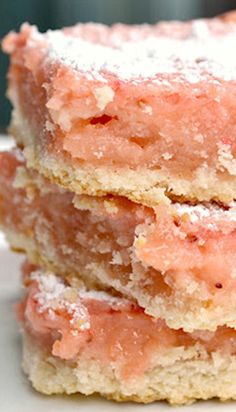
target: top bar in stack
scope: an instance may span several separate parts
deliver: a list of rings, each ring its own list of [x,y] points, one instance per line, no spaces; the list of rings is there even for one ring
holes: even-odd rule
[[[3,46],[5,51],[11,55],[11,65],[9,73],[9,96],[14,106],[11,129],[18,143],[24,147],[28,165],[64,186],[76,192],[92,195],[117,194],[151,206],[171,197],[175,199],[199,201],[213,200],[229,204],[236,196],[236,59],[235,55],[236,33],[236,14],[232,12],[218,18],[181,23],[176,22],[137,26],[116,25],[109,27],[98,24],[81,24],[58,31],[50,31],[41,35],[34,26],[23,25],[20,34],[11,33],[5,39]]]

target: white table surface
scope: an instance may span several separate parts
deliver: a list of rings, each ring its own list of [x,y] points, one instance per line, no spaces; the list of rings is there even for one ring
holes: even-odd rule
[[[172,408],[165,403],[157,403],[149,405],[139,405],[128,403],[119,404],[104,400],[98,397],[91,397],[87,398],[83,396],[75,395],[69,397],[63,396],[43,396],[34,391],[23,374],[20,367],[21,361],[21,344],[19,328],[16,322],[14,312],[14,305],[17,301],[21,292],[19,268],[24,256],[11,253],[4,240],[3,234],[0,233],[0,412],[71,412],[75,411],[86,412],[96,412],[100,411],[105,412],[159,412],[168,411],[189,412],[236,412],[236,403],[231,402],[222,404],[217,402],[198,402],[191,406],[185,407]],[[4,139],[0,136],[0,150],[4,150],[11,146],[12,142],[8,139]]]

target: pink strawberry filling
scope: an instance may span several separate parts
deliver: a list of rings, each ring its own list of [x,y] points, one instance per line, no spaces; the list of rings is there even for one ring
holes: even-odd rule
[[[54,356],[73,361],[81,352],[85,358],[91,358],[98,360],[104,364],[113,363],[117,365],[123,375],[127,377],[144,372],[150,366],[152,349],[154,349],[160,333],[164,342],[166,338],[169,343],[174,342],[179,339],[174,335],[168,337],[168,330],[162,321],[156,321],[144,314],[142,309],[123,299],[113,297],[103,292],[87,292],[83,289],[79,290],[67,286],[53,274],[41,274],[36,271],[28,279],[28,289],[26,297],[18,308],[19,315],[24,324],[26,329],[38,342],[51,349]],[[31,269],[25,265],[24,271]]]
[[[136,254],[141,262],[155,269],[163,274],[169,286],[180,288],[187,288],[188,282],[191,289],[191,282],[193,281],[206,286],[208,291],[216,296],[215,302],[222,303],[230,292],[235,291],[236,283],[235,278],[236,274],[235,267],[236,235],[236,210],[234,205],[230,208],[226,208],[215,205],[201,206],[203,205],[194,206],[175,204],[175,214],[161,205],[155,209],[156,215],[155,224],[146,227],[143,232],[141,238],[136,241]]]
[[[236,103],[235,79],[221,54],[230,48],[235,35],[234,14],[226,20],[232,20],[232,24],[225,24],[224,18],[207,21],[182,23],[166,23],[154,26],[132,27],[117,25],[111,28],[99,25],[80,25],[54,33],[40,35],[33,26],[24,25],[19,34],[10,33],[4,40],[3,47],[11,56],[11,67],[9,72],[10,96],[29,124],[32,131],[44,150],[54,154],[59,152],[69,154],[76,164],[129,166],[133,169],[146,167],[152,170],[166,170],[182,178],[193,179],[193,173],[203,172],[208,166],[214,168],[218,176],[230,178],[235,175],[234,156],[236,152],[235,125]],[[199,31],[202,24],[205,28],[206,36],[203,41]],[[132,61],[132,50],[139,50],[140,56],[134,56]],[[150,44],[155,37],[154,45]],[[148,66],[151,71],[146,73]]]
[[[161,206],[151,209],[131,202],[125,199],[111,197],[101,198],[81,196],[74,199],[74,195],[51,184],[36,173],[23,170],[16,168],[24,166],[24,161],[17,158],[14,153],[0,153],[0,167],[2,172],[0,178],[0,213],[2,226],[16,234],[23,234],[33,239],[42,258],[46,257],[49,262],[56,264],[59,269],[67,273],[90,272],[92,263],[102,264],[108,277],[107,283],[116,279],[124,286],[132,280],[137,288],[154,297],[159,294],[167,296],[176,291],[181,291],[187,296],[194,296],[201,300],[213,299],[214,304],[228,305],[228,299],[236,290],[235,260],[236,240],[236,211],[234,205],[226,208],[215,205],[206,205],[191,206],[184,204],[172,204],[169,208]]]
[[[218,328],[216,332],[196,331],[190,334],[179,330],[173,330],[167,327],[163,321],[154,319],[144,313],[142,309],[123,299],[109,295],[103,292],[88,291],[69,287],[51,273],[44,274],[36,270],[29,274],[27,292],[25,299],[18,307],[19,314],[25,328],[37,342],[52,351],[53,355],[62,359],[76,361],[80,355],[85,359],[93,359],[104,365],[112,365],[125,378],[133,378],[141,375],[152,367],[155,357],[164,355],[169,349],[192,346],[198,343],[208,352],[220,351],[224,353],[234,354],[236,350],[236,330],[224,327]],[[29,267],[25,266],[25,271],[33,270]]]

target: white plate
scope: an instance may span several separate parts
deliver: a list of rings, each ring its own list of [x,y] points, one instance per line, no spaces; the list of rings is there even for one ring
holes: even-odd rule
[[[0,234],[0,343],[0,412],[74,412],[97,412],[101,410],[104,412],[161,412],[168,411],[189,412],[231,412],[236,411],[236,403],[200,402],[188,407],[172,408],[165,403],[157,403],[149,405],[137,405],[129,403],[118,404],[96,397],[87,397],[76,395],[67,397],[61,396],[52,396],[48,397],[39,394],[33,390],[21,370],[21,346],[19,328],[16,322],[14,312],[14,305],[17,301],[21,292],[19,267],[23,257],[9,251],[1,233]],[[3,140],[0,136],[0,149],[8,147],[12,144],[9,140]]]

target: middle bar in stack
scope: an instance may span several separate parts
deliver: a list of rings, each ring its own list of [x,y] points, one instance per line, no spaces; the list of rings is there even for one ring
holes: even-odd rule
[[[164,319],[171,328],[183,328],[187,331],[198,329],[215,330],[217,326],[226,325],[235,327],[236,299],[235,249],[236,245],[236,203],[226,208],[213,204],[193,206],[179,203],[151,208],[133,203],[125,198],[112,196],[100,197],[79,196],[59,187],[34,171],[26,168],[22,154],[17,150],[10,153],[0,153],[0,206],[1,224],[12,247],[26,252],[31,262],[57,272],[67,278],[81,277],[89,284],[108,289],[111,287],[137,302],[150,315]]]

